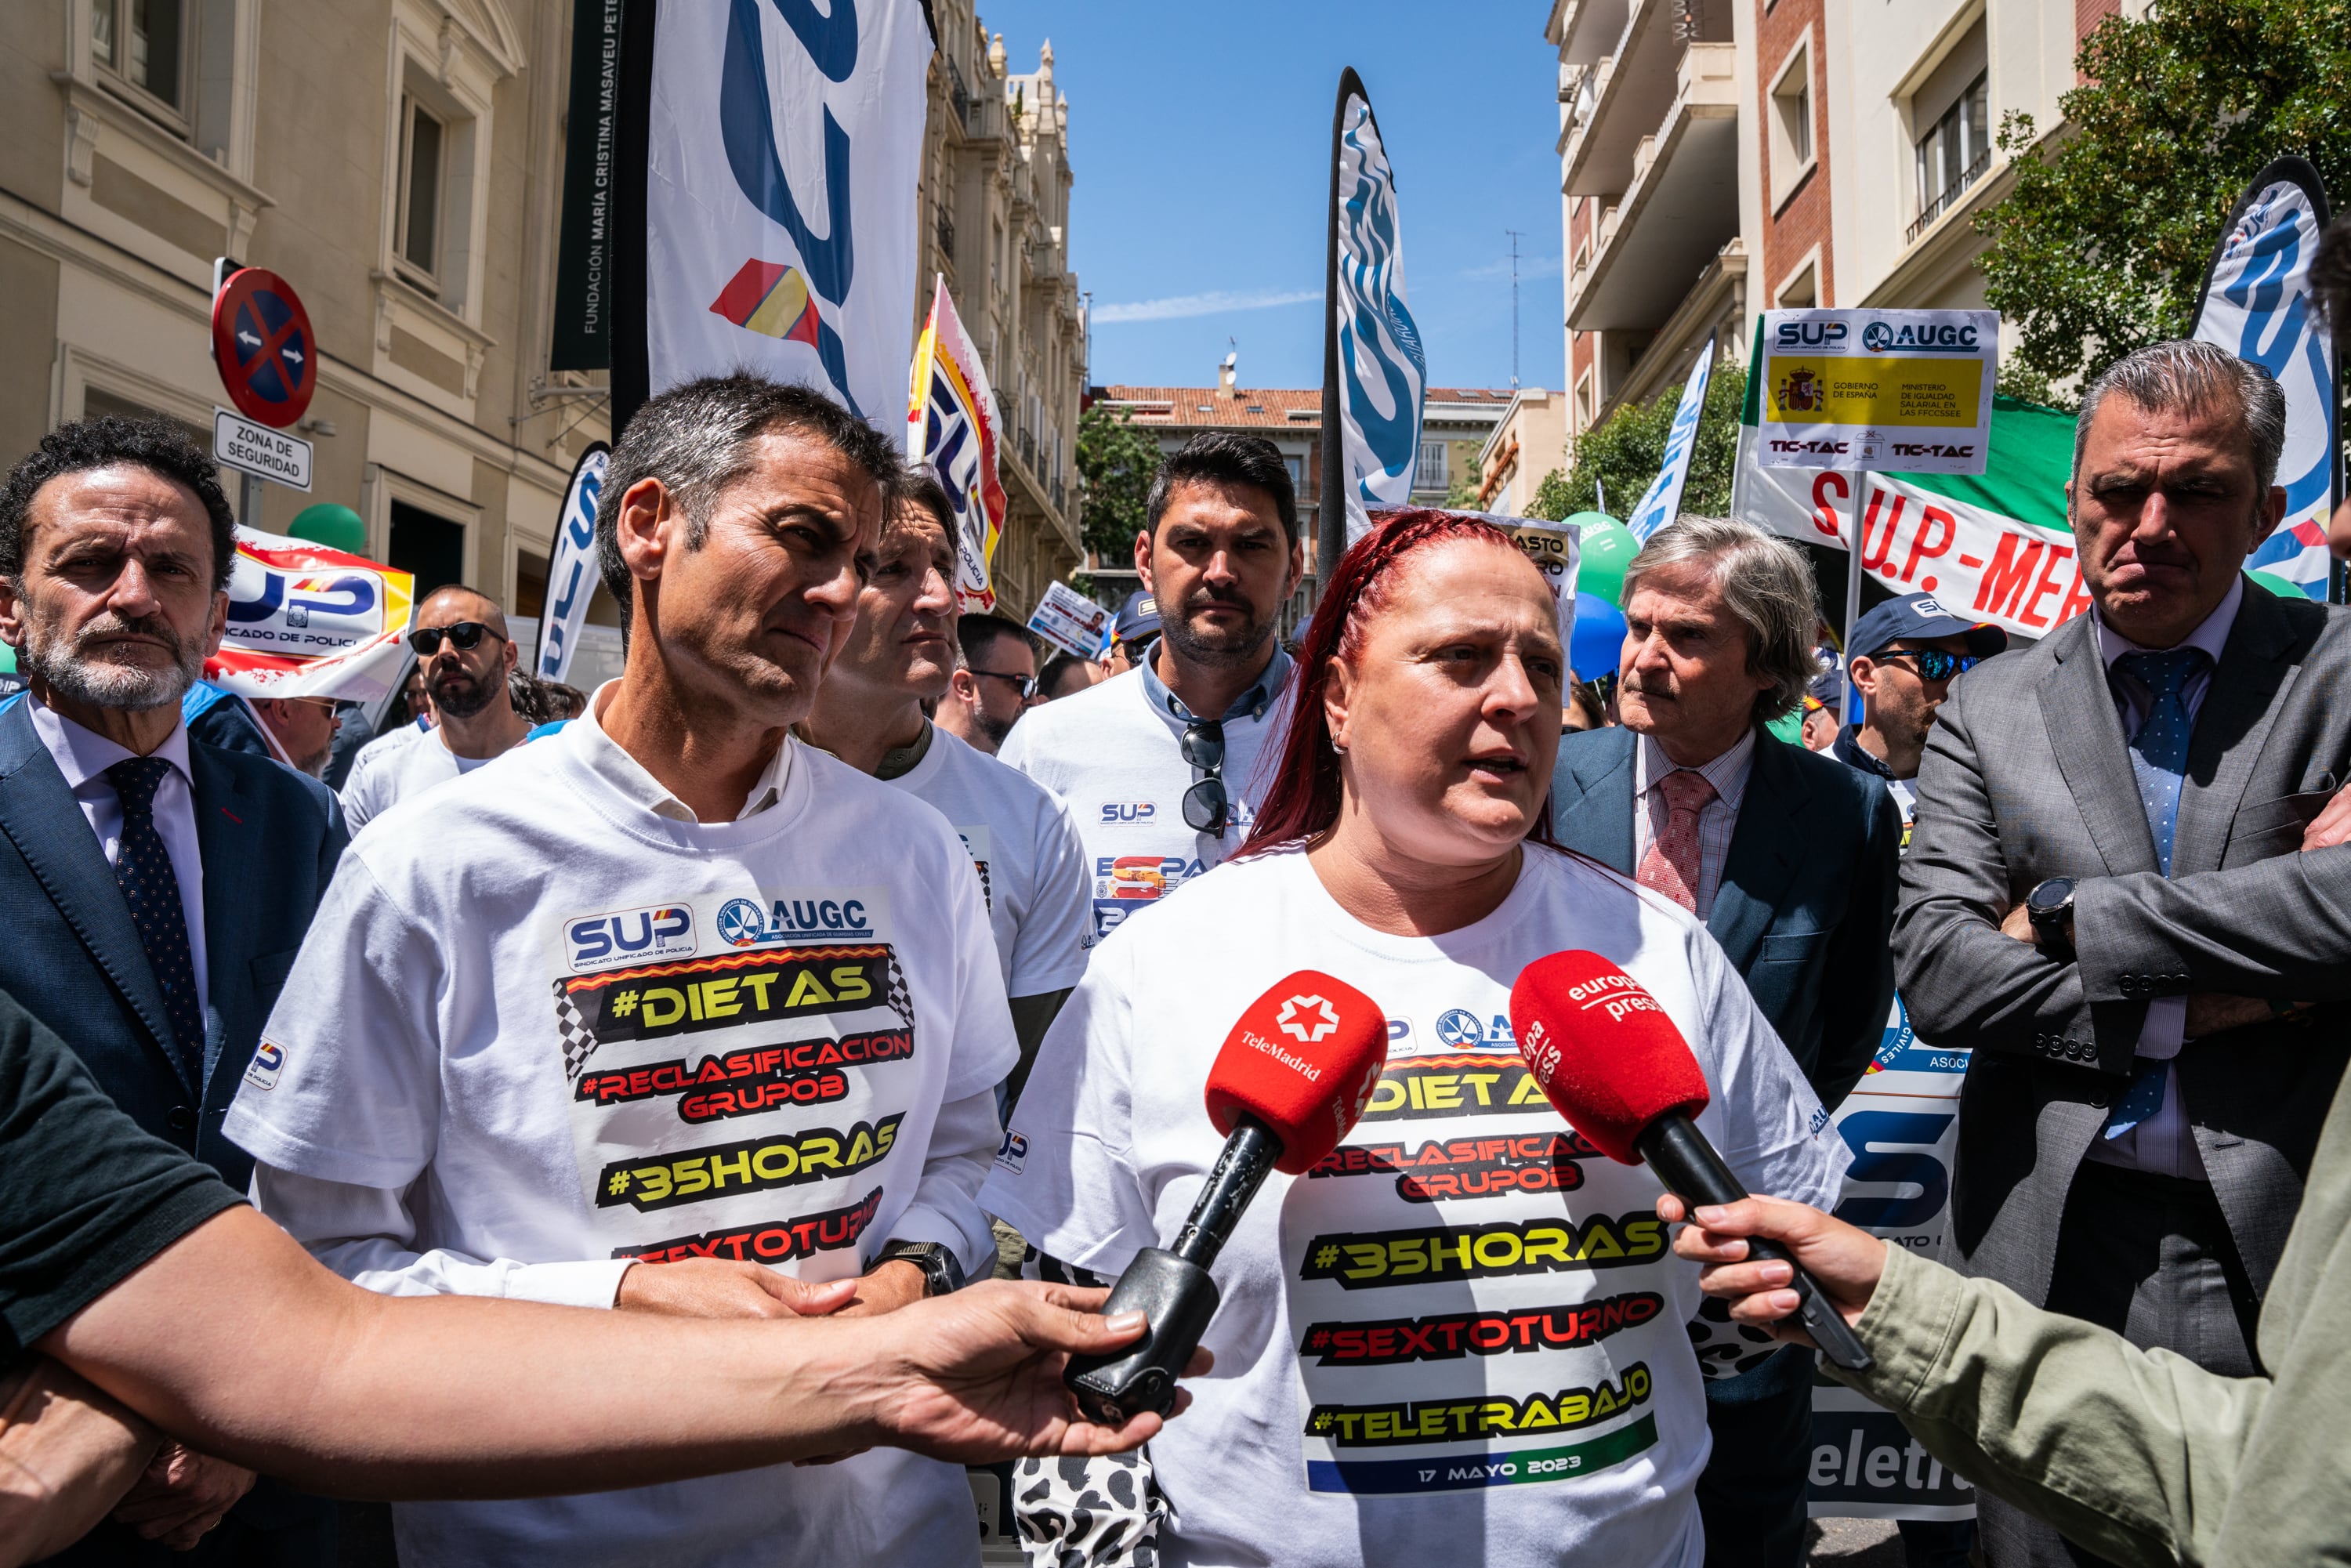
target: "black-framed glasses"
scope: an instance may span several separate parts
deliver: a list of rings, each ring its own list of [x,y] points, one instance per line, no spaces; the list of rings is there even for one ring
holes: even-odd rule
[[[1038,688],[1038,677],[1031,675],[1022,675],[1008,673],[987,671],[967,666],[974,675],[1001,680],[1013,685],[1024,701],[1033,698]]]
[[[437,653],[444,638],[459,651],[471,651],[478,646],[485,636],[503,640],[496,631],[484,622],[468,621],[454,623],[444,627],[422,627],[412,630],[408,636],[409,643],[419,656],[431,656]]]
[[[1905,659],[1914,661],[1915,673],[1923,680],[1929,682],[1943,681],[1971,669],[1980,662],[1976,656],[1957,654],[1939,649],[1893,649],[1880,654],[1881,660]]]
[[[1229,801],[1221,773],[1226,753],[1221,722],[1196,719],[1183,731],[1178,747],[1185,762],[1205,774],[1186,790],[1182,802],[1184,821],[1193,831],[1224,836],[1229,819]]]

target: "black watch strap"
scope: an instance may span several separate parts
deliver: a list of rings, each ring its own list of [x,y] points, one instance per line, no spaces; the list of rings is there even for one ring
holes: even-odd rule
[[[961,1289],[967,1281],[962,1266],[951,1249],[935,1242],[910,1242],[893,1239],[885,1243],[874,1258],[875,1268],[885,1262],[902,1260],[914,1264],[925,1275],[926,1297],[936,1297]]]

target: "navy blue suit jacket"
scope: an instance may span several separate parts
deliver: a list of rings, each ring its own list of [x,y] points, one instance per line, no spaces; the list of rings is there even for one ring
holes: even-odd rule
[[[252,1158],[221,1136],[221,1124],[348,837],[336,799],[322,784],[271,760],[191,742],[191,776],[203,873],[207,993],[203,1082],[191,1083],[172,1050],[162,994],[100,844],[32,724],[26,702],[0,710],[0,914],[5,916],[5,939],[0,941],[0,987],[73,1047],[119,1106],[144,1129],[204,1159],[241,1192],[249,1185]]]
[[[1707,927],[1745,979],[1750,993],[1825,1104],[1834,1108],[1862,1077],[1880,1043],[1895,989],[1890,945],[1899,865],[1900,816],[1882,782],[1834,760],[1759,733],[1750,773]],[[1564,735],[1552,785],[1552,822],[1558,841],[1628,875],[1634,874],[1635,733],[1625,727]]]

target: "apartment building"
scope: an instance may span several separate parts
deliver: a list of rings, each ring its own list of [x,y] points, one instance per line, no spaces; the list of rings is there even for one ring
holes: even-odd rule
[[[1973,216],[2008,190],[2011,172],[1993,140],[2003,116],[2023,110],[2043,136],[2056,132],[2080,40],[2117,9],[2142,10],[2144,0],[1553,0],[1544,36],[1558,55],[1569,436],[1683,380],[1702,344],[1743,362],[1757,312],[1780,306],[1980,308],[1984,295]]]
[[[280,532],[305,505],[333,500],[360,513],[372,555],[418,573],[421,588],[464,580],[526,618],[539,613],[562,488],[580,451],[608,434],[601,372],[549,371],[569,75],[572,0],[59,0],[20,9],[0,45],[0,348],[17,370],[0,382],[0,461],[12,460],[57,423],[100,412],[156,412],[208,434],[221,394],[206,329],[214,258],[225,255],[278,272],[301,294],[314,326],[319,386],[299,434],[315,444],[313,490],[266,487],[256,525]],[[1076,562],[1070,455],[1083,372],[1082,314],[1067,265],[1068,108],[1046,53],[1034,74],[1011,73],[967,0],[932,0],[942,47],[934,59],[924,182],[922,301],[933,274],[946,275],[1004,403],[1009,521],[1000,549],[1010,608],[1024,613],[1049,577]],[[601,593],[590,622],[616,620]]]

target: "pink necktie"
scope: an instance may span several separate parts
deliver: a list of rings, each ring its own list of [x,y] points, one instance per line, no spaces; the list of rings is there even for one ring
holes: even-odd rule
[[[1699,811],[1718,795],[1714,786],[1702,775],[1690,769],[1678,769],[1667,774],[1655,785],[1667,800],[1669,819],[1639,865],[1636,880],[1642,885],[1664,894],[1694,915],[1698,912],[1696,892],[1700,877]]]

